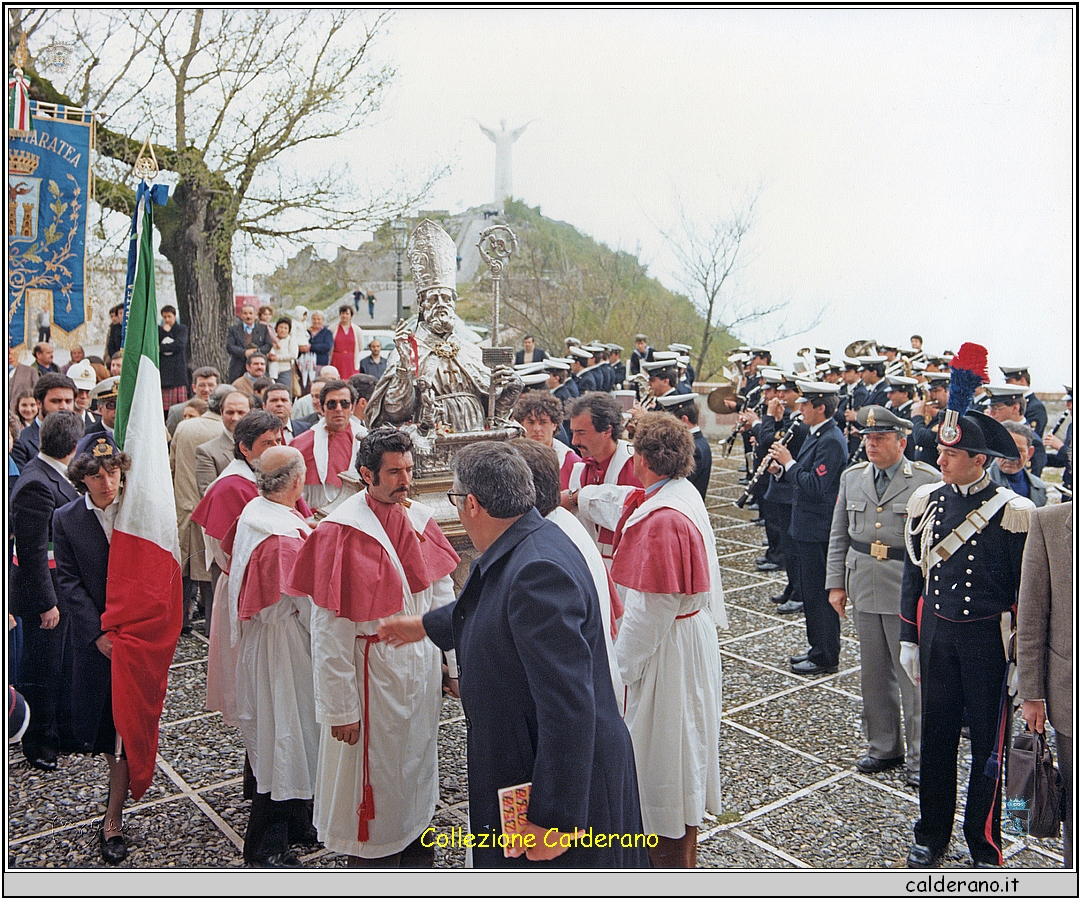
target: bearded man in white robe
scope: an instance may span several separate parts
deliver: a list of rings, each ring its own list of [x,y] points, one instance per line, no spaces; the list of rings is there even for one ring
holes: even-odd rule
[[[289,581],[291,593],[311,595],[313,602],[311,626],[316,712],[321,728],[314,820],[325,847],[350,856],[350,865],[373,867],[431,867],[435,850],[419,840],[433,817],[438,796],[437,737],[442,691],[441,657],[437,648],[427,641],[396,648],[378,641],[378,619],[399,614],[418,616],[455,600],[450,575],[460,561],[425,505],[407,500],[413,471],[412,439],[392,427],[374,430],[358,442],[356,463],[367,488],[345,500],[314,530],[300,550]]]

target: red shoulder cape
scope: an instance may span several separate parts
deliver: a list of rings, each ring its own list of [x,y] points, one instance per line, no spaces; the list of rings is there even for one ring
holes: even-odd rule
[[[611,578],[619,585],[648,593],[674,593],[690,595],[710,590],[709,564],[701,534],[687,516],[672,508],[662,507],[651,512],[643,519],[623,531],[611,567]]]
[[[278,603],[284,593],[290,593],[287,582],[297,555],[305,539],[298,536],[270,535],[255,548],[245,570],[238,603],[238,618],[242,620],[250,619],[264,609]]]
[[[366,622],[402,611],[401,581],[397,571],[383,547],[376,539],[356,528],[340,523],[323,521],[300,547],[287,582],[290,595],[310,595],[316,605],[356,622]],[[420,540],[403,510],[399,506],[400,518],[392,509],[385,527],[406,573],[411,594],[425,589],[436,580],[455,571],[459,558],[434,520],[429,520]],[[372,508],[379,515],[378,507],[387,505],[376,503]]]

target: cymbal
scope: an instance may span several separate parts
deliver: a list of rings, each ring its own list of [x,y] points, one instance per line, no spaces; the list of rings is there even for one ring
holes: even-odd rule
[[[738,385],[731,383],[719,387],[713,390],[709,395],[707,399],[707,404],[710,410],[718,414],[729,414],[735,411],[725,404],[726,400],[735,400],[739,397],[738,390]]]

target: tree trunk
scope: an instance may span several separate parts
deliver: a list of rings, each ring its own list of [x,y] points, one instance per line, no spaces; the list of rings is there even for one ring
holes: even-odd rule
[[[182,180],[164,209],[156,210],[155,222],[161,235],[161,251],[173,267],[180,320],[189,323],[192,367],[213,366],[221,372],[224,382],[229,362],[225,349],[227,331],[234,318],[233,284],[230,251],[232,234],[224,234],[223,219],[229,201],[215,192]]]

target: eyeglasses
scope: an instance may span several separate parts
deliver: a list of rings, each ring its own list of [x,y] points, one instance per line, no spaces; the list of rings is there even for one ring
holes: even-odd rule
[[[117,408],[117,404],[116,400],[110,400],[106,401],[99,402],[99,407],[108,410],[114,410]]]
[[[449,503],[453,506],[457,506],[456,500],[453,498],[460,497],[464,498],[469,496],[468,493],[460,493],[451,491],[447,491],[446,493]]]
[[[323,407],[324,409],[333,411],[339,408],[344,409],[348,409],[353,405],[351,401],[340,400],[335,400],[331,399],[323,403]]]

